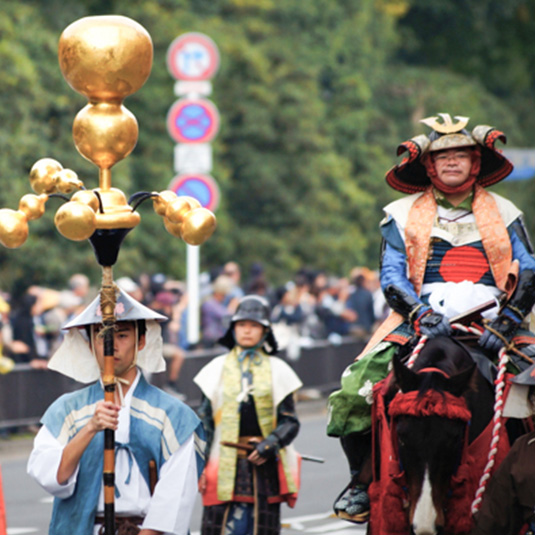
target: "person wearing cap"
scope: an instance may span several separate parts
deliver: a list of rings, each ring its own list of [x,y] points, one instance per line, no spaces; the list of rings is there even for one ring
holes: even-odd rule
[[[340,438],[349,463],[352,480],[346,492],[334,504],[336,514],[358,522],[366,520],[368,513],[367,479],[361,471],[371,452],[371,410],[373,385],[387,376],[393,355],[415,335],[431,338],[452,333],[449,319],[488,302],[494,302],[493,308],[484,312],[479,345],[486,358],[495,359],[500,348],[512,342],[529,357],[535,354],[534,335],[522,327],[535,302],[535,260],[520,210],[510,201],[484,189],[502,180],[512,171],[512,165],[494,145],[498,139],[505,143],[505,134],[489,126],[476,126],[470,133],[466,128],[470,118],[443,114],[422,120],[431,130],[430,135],[419,135],[398,147],[398,155],[407,152],[408,156],[385,175],[390,187],[409,195],[384,207],[386,216],[380,224],[383,239],[380,278],[386,300],[392,312],[376,331],[363,351],[343,374],[341,389],[330,395],[327,434]],[[514,353],[512,359],[517,372],[526,366],[525,360]]]
[[[200,311],[201,315],[201,342],[204,347],[214,347],[219,339],[224,335],[228,323],[228,319],[232,313],[225,304],[226,297],[233,288],[233,281],[225,275],[219,275],[213,282],[211,295],[202,302]]]
[[[222,274],[231,279],[232,283],[232,287],[226,296],[223,304],[232,312],[234,312],[241,298],[245,295],[241,283],[241,270],[239,264],[232,261],[224,263]]]
[[[186,396],[178,392],[176,384],[185,360],[185,355],[183,350],[178,345],[179,340],[180,318],[182,312],[180,303],[182,295],[176,287],[172,289],[163,289],[156,294],[153,299],[148,305],[151,309],[168,317],[167,321],[161,323],[163,344],[163,355],[165,360],[169,362],[167,377],[167,384],[162,387],[164,391],[185,401]]]
[[[28,464],[28,473],[46,490],[55,497],[49,531],[49,535],[91,535],[99,533],[104,519],[103,478],[104,428],[115,430],[115,510],[118,533],[139,533],[143,535],[168,534],[187,535],[197,492],[197,480],[204,466],[204,433],[201,422],[192,409],[147,382],[141,372],[154,373],[164,371],[159,321],[166,318],[140,304],[122,291],[118,290],[115,310],[114,363],[116,382],[116,403],[105,401],[102,379],[104,355],[101,332],[102,320],[99,295],[84,311],[65,326],[68,331],[62,344],[49,361],[49,368],[83,383],[93,383],[80,390],[63,395],[48,408],[41,421],[43,425],[36,436]],[[154,475],[159,479],[153,487]],[[155,471],[149,468],[149,464],[155,465]]]
[[[294,394],[303,384],[288,364],[275,356],[277,345],[270,323],[270,309],[266,298],[250,294],[241,299],[227,331],[219,342],[231,351],[214,359],[201,369],[194,379],[203,395],[199,412],[207,434],[207,464],[199,485],[204,505],[201,529],[201,535],[272,535],[280,533],[280,504],[285,501],[292,508],[296,501],[299,484],[299,460],[291,444],[298,433],[299,423],[295,407]]]
[[[528,535],[535,533],[535,457],[535,430],[517,439],[505,458],[489,480],[479,511],[475,516],[475,526],[470,535],[517,535],[521,533]],[[535,415],[535,364],[511,379],[511,390],[504,407],[504,416],[515,418],[527,418]]]

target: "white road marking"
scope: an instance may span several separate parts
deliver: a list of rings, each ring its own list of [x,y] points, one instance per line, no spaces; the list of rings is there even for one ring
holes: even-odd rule
[[[350,529],[355,530],[356,525],[350,522],[342,520],[338,520],[328,524],[324,524],[320,526],[308,528],[305,533],[330,533],[331,535],[335,535],[345,530]]]
[[[282,520],[282,523],[290,523],[307,521],[311,521],[330,518],[333,513],[330,511],[324,513],[320,513],[285,519]]]

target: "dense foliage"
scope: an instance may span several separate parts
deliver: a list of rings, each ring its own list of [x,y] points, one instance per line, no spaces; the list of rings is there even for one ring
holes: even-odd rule
[[[533,115],[535,10],[529,0],[462,0],[211,0],[81,0],[77,2],[4,0],[0,19],[0,207],[16,208],[21,195],[29,192],[28,171],[37,159],[48,156],[75,170],[89,187],[97,187],[98,170],[75,151],[71,134],[72,121],[86,101],[64,82],[57,63],[57,42],[64,27],[84,16],[115,13],[130,17],[142,24],[152,36],[155,55],[151,76],[143,88],[124,102],[141,125],[139,139],[133,154],[113,168],[113,184],[126,192],[166,189],[172,179],[173,143],[166,131],[165,116],[176,98],[165,62],[167,47],[178,34],[196,30],[210,35],[218,45],[222,59],[212,98],[221,112],[222,126],[214,145],[214,175],[222,191],[222,201],[217,213],[218,231],[202,248],[202,264],[206,268],[237,258],[245,269],[254,262],[262,262],[272,280],[282,281],[304,264],[344,275],[356,264],[378,265],[380,208],[397,195],[384,184],[384,172],[395,163],[396,144],[426,130],[417,120],[443,111],[472,117],[471,124],[494,124],[508,133],[510,145],[525,146],[534,143]],[[52,221],[59,200],[49,200],[44,218],[30,224],[30,239],[19,250],[0,249],[0,288],[15,290],[31,283],[62,285],[72,271],[85,271],[97,282],[99,272],[89,243],[68,242],[57,233]],[[148,202],[141,207],[142,223],[125,240],[116,269],[117,276],[157,270],[180,278],[185,276],[185,244],[167,233]],[[534,189],[531,183],[500,186],[522,207],[529,208],[526,191]]]

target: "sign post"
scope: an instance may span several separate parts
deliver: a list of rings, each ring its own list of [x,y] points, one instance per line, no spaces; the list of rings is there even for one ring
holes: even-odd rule
[[[175,95],[180,98],[170,108],[167,118],[167,128],[170,136],[176,143],[174,154],[174,171],[179,174],[171,180],[170,189],[179,195],[186,195],[197,199],[202,206],[214,211],[219,202],[219,189],[216,182],[209,174],[212,170],[212,149],[210,143],[219,131],[219,113],[216,106],[205,97],[211,94],[212,88],[210,80],[216,73],[219,67],[219,50],[211,38],[201,33],[189,32],[178,37],[172,42],[167,51],[167,64],[169,72],[177,81],[174,88]],[[187,339],[189,344],[197,344],[200,338],[200,251],[199,246],[187,245],[187,290],[188,296],[187,319]]]

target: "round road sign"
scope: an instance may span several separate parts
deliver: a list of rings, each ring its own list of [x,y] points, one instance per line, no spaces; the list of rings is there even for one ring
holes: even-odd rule
[[[179,143],[203,143],[211,141],[217,134],[219,127],[219,114],[217,108],[211,101],[204,99],[193,99],[185,98],[177,101],[173,104],[168,113],[167,120],[167,125],[168,131],[172,139]]]
[[[194,32],[190,32],[177,37],[170,45],[167,52],[167,62],[168,70],[175,79],[194,81],[207,80],[213,77],[219,68],[219,52],[217,47],[213,40],[205,34]]]
[[[215,212],[219,204],[220,197],[219,188],[214,178],[209,175],[201,174],[185,174],[176,176],[171,182],[169,186],[170,190],[175,192],[179,196],[184,195],[192,197],[198,200],[203,207]]]

